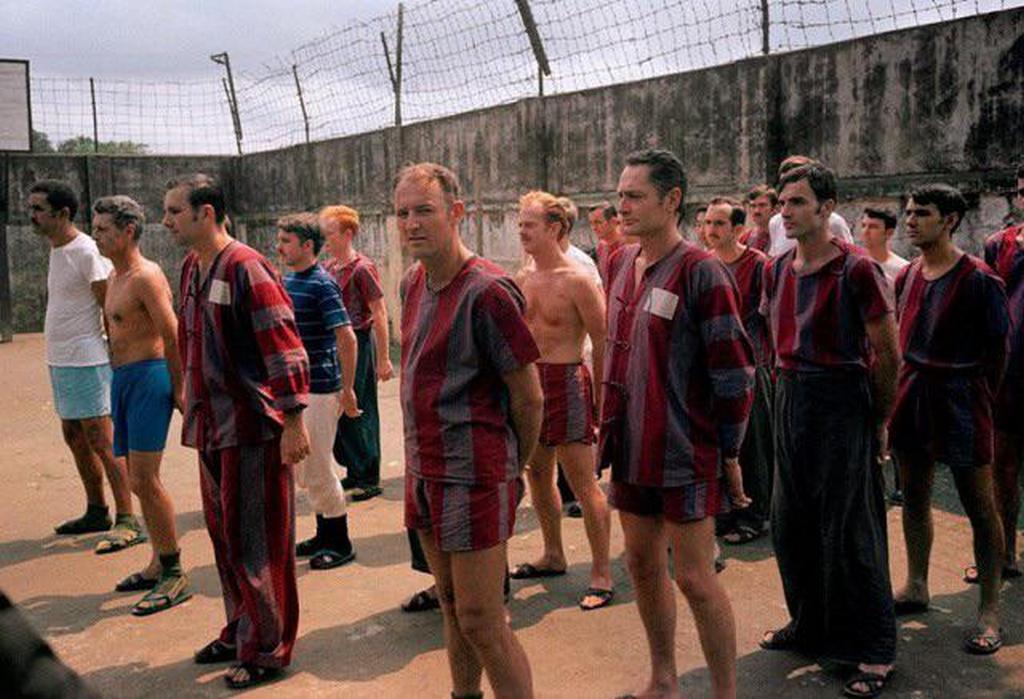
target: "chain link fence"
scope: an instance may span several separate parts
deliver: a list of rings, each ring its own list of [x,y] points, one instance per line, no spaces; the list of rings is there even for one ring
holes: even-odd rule
[[[190,82],[150,82],[94,78],[32,77],[31,87],[35,150],[40,151],[169,154],[220,154],[263,151],[461,113],[544,94],[559,94],[723,64],[758,55],[798,49],[879,33],[1024,6],[1024,0],[565,0],[412,0],[379,17],[351,22],[257,68],[230,75],[213,67],[209,80]]]

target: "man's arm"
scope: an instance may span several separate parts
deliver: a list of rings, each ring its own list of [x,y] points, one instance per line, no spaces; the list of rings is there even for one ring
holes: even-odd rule
[[[605,345],[607,331],[606,324],[606,312],[603,292],[594,281],[582,273],[577,279],[574,297],[574,301],[592,345],[592,358],[594,381],[594,402],[598,407],[601,403],[601,394]]]
[[[155,329],[163,341],[165,356],[171,378],[174,402],[179,411],[183,412],[183,372],[177,344],[178,322],[173,306],[173,298],[169,284],[162,272],[157,270],[144,274],[140,280],[140,297]]]
[[[375,370],[379,381],[386,381],[394,377],[394,370],[389,354],[389,332],[387,307],[383,297],[368,302],[372,315],[372,330],[377,352],[377,366]]]
[[[345,324],[334,328],[338,355],[342,373],[342,391],[340,397],[340,413],[350,417],[359,417],[360,411],[357,404],[357,400],[354,390],[354,383],[358,351],[357,339],[351,325]]]
[[[90,283],[91,290],[101,311],[101,315],[104,328],[104,334],[109,338],[109,323],[107,319],[105,307],[105,301],[108,285],[108,279],[104,279],[96,281]]]
[[[502,375],[502,379],[508,388],[510,396],[510,407],[513,425],[519,444],[519,465],[521,470],[531,458],[539,438],[543,409],[543,395],[536,367],[532,362]]]
[[[875,419],[881,435],[892,409],[896,393],[897,377],[900,361],[900,352],[897,338],[898,334],[894,314],[886,313],[872,320],[867,321],[865,325],[869,343],[875,356],[875,360],[870,370],[871,386],[875,410]],[[885,443],[880,446],[884,452]]]

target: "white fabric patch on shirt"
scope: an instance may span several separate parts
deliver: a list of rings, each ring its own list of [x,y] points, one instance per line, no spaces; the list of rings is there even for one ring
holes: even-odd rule
[[[230,286],[225,281],[218,279],[213,279],[210,284],[209,299],[212,303],[223,305],[230,305],[232,302]]]
[[[674,317],[675,312],[679,299],[678,295],[660,288],[653,288],[646,304],[644,310],[665,319],[670,320]]]

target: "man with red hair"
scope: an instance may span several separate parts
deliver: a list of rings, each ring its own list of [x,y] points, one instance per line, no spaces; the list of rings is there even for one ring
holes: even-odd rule
[[[374,262],[353,248],[353,240],[360,228],[359,213],[349,206],[327,206],[320,211],[320,224],[329,257],[324,266],[334,277],[341,289],[343,303],[350,317],[357,340],[357,361],[354,384],[360,415],[354,416],[340,415],[334,448],[335,458],[348,470],[342,485],[355,502],[380,496],[380,430],[376,381],[386,381],[393,377],[393,368],[389,356],[389,338],[388,317],[379,275]]]

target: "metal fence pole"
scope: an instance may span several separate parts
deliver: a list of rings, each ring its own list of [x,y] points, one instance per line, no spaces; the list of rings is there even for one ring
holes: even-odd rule
[[[770,17],[768,0],[761,0],[761,18],[762,40],[762,51],[763,55],[770,55]]]
[[[221,53],[212,55],[209,58],[214,62],[225,67],[227,76],[226,79],[222,79],[229,107],[231,113],[238,154],[242,155],[242,148],[241,144],[243,138],[242,129],[238,107],[237,99],[229,55],[226,51]]]
[[[89,79],[91,99],[92,118],[93,126],[93,152],[99,153],[98,125],[95,89],[95,81],[91,76]]]
[[[310,141],[310,128],[308,115],[304,99],[301,85],[297,70],[297,65],[293,63],[292,70],[296,87],[299,102],[304,123],[305,133],[305,141],[308,145]]]
[[[388,68],[389,78],[394,92],[394,118],[396,142],[396,168],[402,164],[404,155],[402,128],[401,92],[402,84],[402,60],[404,21],[404,8],[403,3],[398,3],[398,10],[395,59],[393,63],[384,31],[380,35]]]

